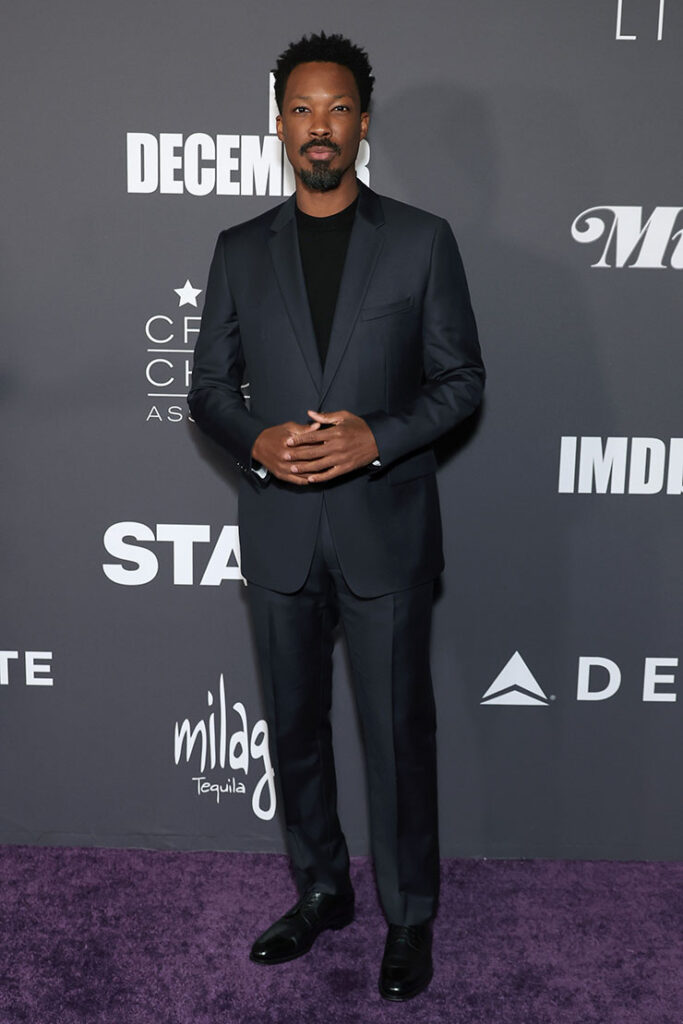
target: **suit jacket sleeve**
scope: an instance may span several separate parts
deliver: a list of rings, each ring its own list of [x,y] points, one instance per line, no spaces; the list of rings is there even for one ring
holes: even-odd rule
[[[223,231],[218,237],[209,272],[200,330],[195,348],[191,388],[187,398],[192,417],[202,430],[227,449],[242,469],[248,471],[257,466],[251,459],[251,450],[257,437],[267,425],[252,416],[246,405],[241,388],[245,364],[240,335],[238,316],[228,282],[224,253]]]
[[[416,449],[431,443],[473,412],[481,400],[485,377],[477,330],[463,265],[455,238],[448,222],[440,218],[433,240],[428,280],[423,301],[423,382],[415,398],[399,410],[375,410],[363,415],[374,435],[383,467]]]

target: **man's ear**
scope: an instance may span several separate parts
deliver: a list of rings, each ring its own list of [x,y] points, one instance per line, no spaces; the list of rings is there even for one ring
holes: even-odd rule
[[[365,138],[369,129],[370,117],[369,112],[365,112],[361,114],[361,129],[360,134],[361,140]]]
[[[282,124],[282,118],[280,114],[276,114],[276,132],[278,137],[280,141],[284,142]]]

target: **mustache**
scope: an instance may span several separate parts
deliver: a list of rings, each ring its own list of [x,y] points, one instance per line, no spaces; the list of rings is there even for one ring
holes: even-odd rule
[[[328,150],[333,153],[340,153],[340,148],[336,144],[328,142],[318,142],[312,139],[312,141],[302,146],[300,152],[302,155],[312,148]]]

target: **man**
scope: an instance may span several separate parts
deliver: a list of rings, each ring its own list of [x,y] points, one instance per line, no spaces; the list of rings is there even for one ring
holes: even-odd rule
[[[355,162],[360,141],[367,136],[373,76],[365,52],[340,36],[321,33],[292,44],[278,59],[275,75],[277,130],[295,173],[296,193],[275,209],[220,233],[211,265],[188,402],[195,422],[230,452],[240,466],[239,519],[242,561],[259,660],[289,854],[301,899],[254,942],[250,958],[264,964],[281,963],[306,953],[322,930],[344,928],[355,915],[348,852],[336,811],[336,785],[330,726],[333,630],[340,617],[346,634],[366,753],[372,849],[380,898],[389,928],[378,981],[386,999],[406,1000],[426,988],[432,975],[431,928],[437,905],[439,874],[434,703],[428,649],[434,581],[444,567],[433,442],[474,410],[481,398],[484,372],[466,281],[456,242],[446,220],[375,193],[356,178]],[[240,387],[249,381],[249,407]]]

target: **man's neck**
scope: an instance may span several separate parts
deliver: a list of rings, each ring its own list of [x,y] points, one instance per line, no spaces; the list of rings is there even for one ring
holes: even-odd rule
[[[343,180],[337,188],[326,192],[319,192],[308,189],[299,179],[296,184],[296,205],[305,214],[315,217],[328,217],[340,212],[350,205],[359,193],[359,186],[355,173]]]

